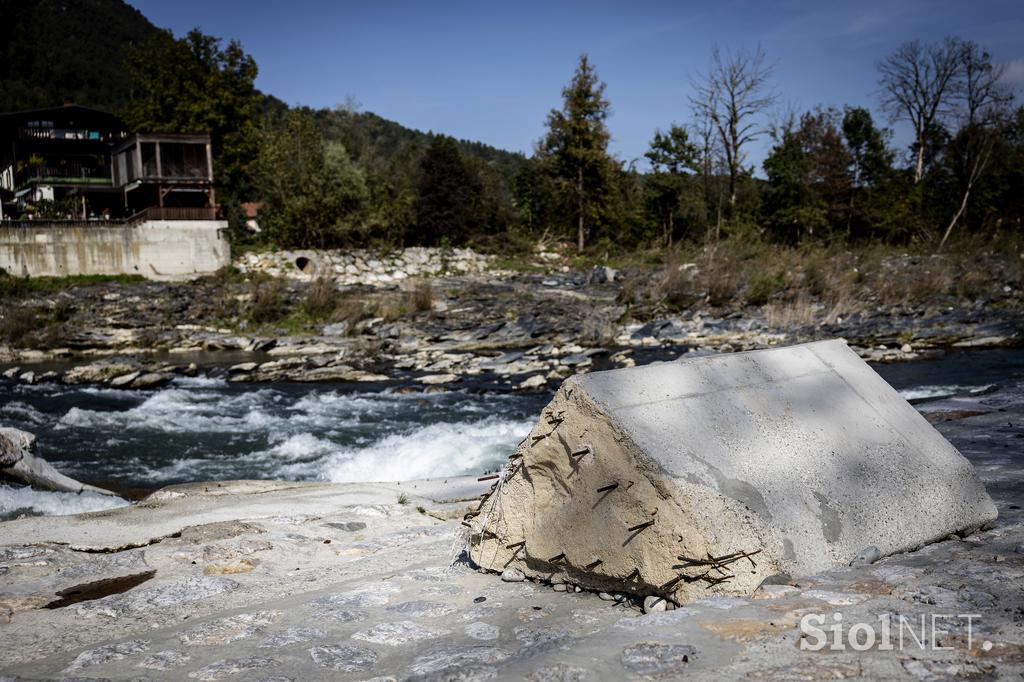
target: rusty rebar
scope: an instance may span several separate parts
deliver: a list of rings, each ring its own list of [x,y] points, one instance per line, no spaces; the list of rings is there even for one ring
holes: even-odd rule
[[[628,528],[628,532],[638,531],[646,528],[655,524],[655,518],[650,520],[642,523]]]

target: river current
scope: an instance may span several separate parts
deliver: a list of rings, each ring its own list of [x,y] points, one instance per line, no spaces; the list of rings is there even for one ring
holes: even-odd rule
[[[0,423],[36,433],[41,454],[61,471],[80,480],[111,488],[131,498],[172,483],[246,478],[342,481],[400,480],[482,473],[496,469],[527,433],[549,394],[519,394],[496,390],[483,383],[438,393],[404,393],[395,386],[284,383],[254,384],[231,383],[214,375],[179,379],[161,390],[146,392],[54,384],[26,385],[0,381]],[[877,371],[909,400],[979,391],[1024,380],[1024,349],[948,353],[940,359],[876,366]],[[126,503],[97,496],[58,494],[0,485],[0,520],[23,514],[60,514],[99,509]]]

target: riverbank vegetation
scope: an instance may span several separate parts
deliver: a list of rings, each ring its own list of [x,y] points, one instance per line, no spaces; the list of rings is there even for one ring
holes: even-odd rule
[[[776,89],[772,56],[755,47],[713,50],[705,64],[692,65],[679,77],[690,85],[677,117],[652,130],[649,148],[637,159],[616,157],[607,150],[615,122],[598,66],[583,54],[561,93],[553,92],[545,131],[529,156],[409,128],[362,110],[352,99],[334,109],[293,108],[255,88],[258,65],[237,41],[224,42],[195,30],[180,38],[156,28],[126,4],[108,0],[76,19],[77,10],[46,1],[31,13],[15,12],[6,29],[19,57],[0,67],[0,101],[8,109],[42,106],[73,93],[82,103],[119,112],[133,129],[157,132],[210,132],[216,151],[219,202],[233,229],[235,248],[469,246],[515,259],[550,243],[569,243],[591,259],[691,244],[716,253],[752,243],[829,249],[884,244],[932,253],[948,250],[952,242],[997,241],[1019,236],[1024,218],[1024,113],[1000,66],[979,43],[952,37],[933,43],[907,42],[877,56],[878,91],[873,100],[800,111],[786,109],[787,94]],[[29,21],[37,27],[72,21],[84,28],[62,44],[72,53],[97,25],[118,27],[104,38],[103,78],[83,84],[80,71],[64,69],[64,51],[44,54],[23,40],[19,26]],[[259,206],[258,233],[247,230],[243,203]],[[909,132],[910,143],[895,143],[893,125]],[[757,165],[750,157],[768,141],[771,149]],[[46,59],[48,76],[40,76],[38,62]]]
[[[505,253],[543,241],[571,241],[579,252],[660,248],[688,242],[706,249],[755,241],[781,245],[913,245],[936,253],[960,237],[998,239],[1020,233],[1024,207],[1024,110],[1003,78],[1003,70],[979,44],[955,37],[931,45],[913,41],[898,47],[878,64],[879,96],[874,112],[865,102],[799,112],[780,109],[770,58],[762,50],[713,50],[708,69],[691,73],[692,93],[678,120],[654,131],[643,159],[619,159],[608,152],[610,105],[595,64],[584,54],[547,118],[547,130],[529,157],[439,135],[410,131],[350,105],[330,110],[292,109],[254,89],[256,66],[236,42],[227,45],[195,31],[178,40],[165,33],[133,50],[129,71],[136,86],[125,110],[133,127],[169,131],[209,129],[218,148],[224,206],[234,220],[237,242],[282,247],[465,245]],[[257,235],[240,230],[242,199],[260,203]],[[914,139],[908,148],[895,147],[889,123],[908,123]],[[768,137],[772,145],[759,169],[749,159],[754,143]]]

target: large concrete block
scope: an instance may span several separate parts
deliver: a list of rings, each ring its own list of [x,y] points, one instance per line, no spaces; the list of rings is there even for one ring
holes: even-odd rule
[[[863,550],[874,545],[884,556],[975,529],[996,519],[996,510],[970,463],[891,387],[841,341],[828,341],[783,348],[707,357],[578,376],[566,380],[527,439],[520,445],[476,514],[468,515],[471,557],[483,567],[498,571],[511,566],[535,577],[601,589],[663,595],[681,603],[716,593],[747,594],[773,574],[802,575],[849,563]]]

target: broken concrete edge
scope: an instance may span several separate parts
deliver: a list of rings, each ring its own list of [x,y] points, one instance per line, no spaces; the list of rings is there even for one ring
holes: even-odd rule
[[[723,543],[708,543],[689,518],[690,514],[658,477],[663,469],[645,454],[579,386],[578,377],[565,381],[553,400],[542,410],[541,419],[503,468],[496,483],[481,498],[479,506],[464,517],[465,536],[471,559],[486,570],[500,573],[516,562],[529,579],[556,587],[561,584],[597,593],[626,593],[638,608],[648,597],[655,597],[671,607],[729,592],[718,589],[716,580],[683,582],[676,571],[667,572],[655,566],[664,546],[673,546],[679,554],[703,560],[707,557],[737,555],[732,559],[748,561],[755,570],[740,576],[744,592],[750,594],[767,578],[786,571],[778,557],[767,560],[755,550],[750,557],[730,539]],[[532,456],[531,466],[550,470],[567,457],[575,471],[583,460],[600,463],[597,472],[591,471],[588,480],[576,483],[601,492],[607,481],[625,480],[620,492],[631,496],[624,514],[606,527],[608,532],[626,533],[625,545],[638,540],[648,545],[637,563],[621,567],[617,575],[598,575],[566,561],[567,542],[549,542],[539,549],[529,547],[522,538],[504,533],[508,528],[491,529],[492,513],[500,519],[504,511],[495,504],[525,466],[527,453]],[[714,516],[729,515],[759,530],[748,532],[741,543],[755,549],[758,535],[771,534],[754,514],[732,500],[693,489],[706,509],[715,509]],[[558,428],[563,423],[581,422],[584,415],[603,428],[569,448]],[[587,568],[605,563],[596,549]],[[620,485],[603,494],[619,493]],[[533,570],[525,569],[524,563],[533,562]],[[489,546],[490,561],[485,556],[485,547]]]
[[[83,483],[62,474],[41,457],[34,453],[36,439],[33,434],[17,429],[0,426],[0,476],[6,476],[40,489],[52,491],[80,494],[84,492],[91,492],[107,496],[120,497],[117,493],[103,488]]]
[[[908,455],[906,461],[952,471],[921,475],[923,483],[950,487],[949,499],[961,508],[928,529],[925,523],[916,537],[903,537],[899,528],[853,528],[863,541],[861,546],[838,548],[825,535],[827,554],[813,560],[831,566],[810,566],[793,554],[783,528],[773,527],[740,498],[724,494],[713,485],[694,485],[649,456],[612,416],[612,406],[588,394],[588,383],[605,379],[615,387],[614,375],[663,371],[653,368],[615,370],[568,379],[542,413],[542,418],[509,459],[494,486],[463,519],[465,542],[471,558],[486,570],[499,572],[513,566],[540,582],[580,585],[594,591],[629,592],[640,597],[655,595],[677,604],[719,594],[748,595],[771,576],[808,574],[847,564],[871,544],[871,533],[889,534],[884,555],[910,551],[957,534],[965,535],[993,524],[998,513],[969,463],[908,404],[842,342],[833,341],[715,357],[715,363],[755,363],[759,381],[795,384],[805,377],[806,363],[817,365],[818,373],[848,392],[854,408],[868,408],[891,444],[893,455]],[[546,485],[568,487],[570,478],[578,473],[581,479],[571,484],[589,493],[626,494],[633,488],[646,490],[623,503],[632,519],[609,518],[597,533],[604,533],[635,520],[623,548],[641,533],[659,537],[662,556],[681,550],[672,568],[685,572],[665,576],[664,565],[652,575],[651,546],[630,565],[611,567],[599,554],[566,559],[566,552],[587,554],[587,547],[571,546],[589,522],[563,513],[568,504],[546,500],[543,509],[527,510],[534,502],[515,488]],[[595,475],[583,476],[587,467],[577,467],[577,460],[594,460],[595,449],[601,453]],[[854,450],[850,452],[870,464],[876,464],[880,453]],[[589,420],[590,428],[602,433],[564,433]],[[737,387],[712,382],[713,393],[725,393]],[[883,417],[886,409],[896,413],[889,419],[906,428],[910,437]],[[742,537],[716,537],[719,525]],[[600,497],[581,517],[599,514]],[[608,543],[591,530],[594,548]],[[756,357],[782,351],[795,357]],[[544,525],[548,535],[531,533],[535,525]],[[723,568],[740,562],[745,572]],[[510,492],[514,503],[502,505],[502,498]],[[925,445],[907,446],[920,436]],[[834,410],[833,418],[843,419],[843,410]],[[533,468],[538,475],[526,483]],[[605,394],[621,397],[615,389]],[[668,524],[669,534],[658,528]],[[696,568],[698,575],[684,571]]]

